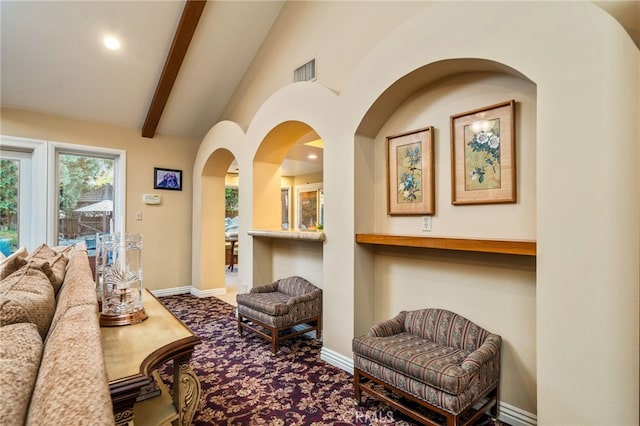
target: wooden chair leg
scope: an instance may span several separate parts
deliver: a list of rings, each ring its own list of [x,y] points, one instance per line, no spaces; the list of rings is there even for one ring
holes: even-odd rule
[[[354,382],[354,396],[356,404],[357,405],[359,405],[361,401],[360,379],[359,373],[357,369],[354,369],[354,376],[353,374]]]
[[[279,349],[279,333],[277,329],[276,328],[272,328],[271,331],[272,354],[276,355]]]
[[[490,410],[490,415],[491,415],[493,419],[497,419],[499,416],[499,410],[500,392],[500,388],[499,384],[498,384],[495,390],[490,394],[490,398],[495,392],[495,396],[496,400],[495,405],[492,406]]]

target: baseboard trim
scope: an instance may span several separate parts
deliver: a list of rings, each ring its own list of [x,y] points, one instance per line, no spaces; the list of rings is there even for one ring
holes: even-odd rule
[[[537,415],[528,412],[511,405],[504,402],[500,402],[500,411],[499,420],[503,421],[507,423],[512,426],[537,426]]]
[[[499,402],[500,410],[499,420],[507,423],[512,426],[537,426],[537,416],[533,414],[506,403],[502,402]],[[351,374],[353,374],[354,367],[352,358],[345,357],[345,356],[323,346],[320,353],[320,359]]]
[[[353,375],[353,359],[345,356],[341,354],[327,348],[323,346],[320,352],[320,359]]]
[[[184,286],[182,287],[178,287],[166,289],[152,290],[151,291],[152,294],[157,297],[172,296],[172,295],[187,294],[191,292],[192,287],[190,286]]]
[[[194,287],[191,287],[190,292],[193,295],[199,298],[203,298],[226,294],[226,288],[221,288],[205,290],[200,290]]]
[[[204,290],[200,290],[192,286],[181,286],[183,287],[178,287],[166,289],[152,290],[151,289],[151,293],[157,297],[161,297],[168,296],[184,294],[191,294],[199,298],[202,298],[226,294],[226,289],[224,288]]]

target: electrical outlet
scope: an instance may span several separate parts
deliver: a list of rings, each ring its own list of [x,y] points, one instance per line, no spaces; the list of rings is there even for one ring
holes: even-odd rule
[[[242,287],[241,285],[242,291],[243,293],[247,292],[247,285],[246,283],[242,283]]]
[[[423,216],[422,219],[422,230],[423,232],[427,232],[431,231],[432,225],[432,217],[430,216]]]

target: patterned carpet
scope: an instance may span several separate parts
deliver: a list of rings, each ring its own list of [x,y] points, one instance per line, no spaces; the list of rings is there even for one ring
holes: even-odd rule
[[[237,328],[234,307],[214,297],[198,298],[188,295],[178,295],[159,298],[167,307],[202,339],[202,344],[197,346],[191,364],[201,383],[202,391],[200,406],[194,418],[193,425],[299,425],[303,426],[330,425],[415,425],[409,418],[370,398],[364,396],[360,406],[354,406],[352,375],[319,359],[321,342],[304,336],[284,342],[279,353],[272,357],[269,343],[258,337],[246,334],[240,337]],[[168,384],[172,383],[171,363],[165,365],[161,371],[162,379]]]

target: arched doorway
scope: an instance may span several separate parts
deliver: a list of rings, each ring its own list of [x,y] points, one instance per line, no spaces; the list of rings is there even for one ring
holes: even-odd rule
[[[228,264],[225,247],[227,238],[225,232],[227,212],[226,205],[226,190],[228,186],[228,181],[232,180],[237,184],[240,176],[236,172],[231,180],[229,174],[230,167],[234,161],[235,157],[229,150],[223,148],[213,151],[206,161],[201,174],[201,208],[199,214],[201,228],[200,241],[200,286],[212,294],[221,297],[227,294],[225,270]]]
[[[256,153],[253,164],[253,200],[254,210],[253,223],[254,229],[294,232],[314,232],[323,227],[323,142],[317,132],[307,124],[297,121],[290,121],[279,124],[265,136]],[[303,275],[311,281],[320,284],[322,280],[322,245],[305,243],[292,239],[254,239],[254,281],[266,283],[277,277],[292,275]]]

